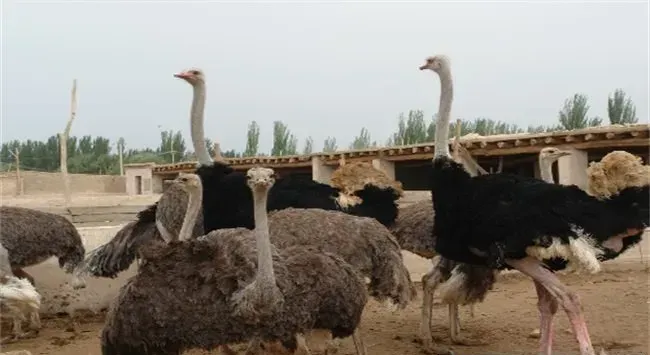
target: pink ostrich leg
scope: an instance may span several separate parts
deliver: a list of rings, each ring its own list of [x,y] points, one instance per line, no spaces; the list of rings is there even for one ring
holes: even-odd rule
[[[557,311],[558,307],[558,302],[544,287],[541,283],[534,281],[538,298],[538,307],[540,314],[540,354],[548,355],[552,355],[552,348],[554,332],[553,327],[553,318]]]
[[[578,296],[567,288],[554,274],[543,266],[540,261],[531,257],[526,258],[517,260],[508,259],[506,262],[513,267],[523,273],[531,277],[535,282],[540,284],[543,289],[563,307],[568,317],[579,345],[581,355],[596,355],[593,348],[581,308],[581,306]],[[544,355],[551,355],[551,347],[552,325],[545,324],[552,322],[552,317],[549,312],[553,310],[551,305],[544,305],[544,309],[548,309],[549,313],[546,316],[542,310],[542,304],[549,302],[540,298],[540,303],[541,319],[542,323],[540,327],[541,344]]]

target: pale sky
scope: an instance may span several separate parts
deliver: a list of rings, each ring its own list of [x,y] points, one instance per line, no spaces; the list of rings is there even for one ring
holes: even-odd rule
[[[260,151],[269,152],[272,142],[272,121],[282,119],[299,138],[299,149],[310,134],[318,151],[327,135],[336,136],[340,147],[346,147],[363,126],[368,128],[373,139],[383,143],[396,128],[398,113],[421,108],[428,119],[437,111],[439,83],[433,73],[417,70],[427,56],[442,53],[450,56],[455,83],[454,118],[471,119],[481,116],[524,126],[555,123],[564,100],[578,91],[589,96],[590,115],[606,118],[607,95],[620,87],[634,99],[641,122],[648,122],[648,2],[626,3],[412,3],[247,3],[159,1],[34,1],[2,0],[2,139],[43,139],[63,129],[68,116],[72,78],[78,78],[78,114],[71,135],[104,135],[114,142],[123,135],[128,148],[157,147],[161,129],[181,129],[189,146],[190,85],[171,75],[192,65],[203,69],[207,77],[206,135],[221,142],[222,149],[244,149],[247,126],[254,119],[261,125]]]

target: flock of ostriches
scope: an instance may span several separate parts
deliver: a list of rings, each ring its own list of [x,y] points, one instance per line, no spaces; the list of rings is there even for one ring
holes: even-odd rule
[[[232,354],[231,344],[248,343],[246,354],[299,351],[310,354],[304,336],[312,332],[329,332],[328,350],[336,350],[338,339],[351,336],[358,354],[367,354],[358,324],[369,296],[403,309],[417,294],[400,254],[403,249],[434,260],[432,270],[422,278],[424,292],[420,333],[425,350],[435,353],[449,352],[431,341],[431,312],[434,292],[439,285],[442,300],[449,305],[450,335],[453,343],[474,344],[459,335],[458,306],[481,302],[492,287],[498,270],[515,269],[531,278],[536,288],[540,318],[540,353],[552,355],[553,317],[560,305],[568,315],[581,355],[595,355],[577,295],[560,282],[554,272],[568,267],[598,272],[602,261],[614,258],[639,241],[650,222],[648,178],[644,173],[636,175],[620,167],[640,165],[640,159],[626,152],[614,151],[600,161],[612,167],[609,172],[599,165],[599,176],[618,174],[628,180],[603,194],[553,183],[552,163],[570,152],[549,146],[540,151],[539,161],[542,180],[503,173],[473,175],[450,155],[448,140],[453,88],[449,62],[445,56],[433,56],[420,67],[439,74],[441,91],[433,160],[430,167],[431,200],[419,202],[398,211],[397,201],[402,191],[371,182],[353,193],[313,181],[277,177],[272,169],[257,167],[243,173],[209,157],[204,138],[205,75],[196,68],[174,75],[192,86],[191,136],[199,164],[194,173],[179,175],[156,204],[139,213],[136,220],[125,225],[112,240],[86,255],[76,228],[63,217],[24,208],[2,207],[0,258],[2,315],[13,319],[13,339],[27,335],[20,328],[28,315],[31,330],[39,328],[40,298],[32,277],[22,269],[56,255],[62,268],[73,276],[73,288],[85,287],[84,276],[114,277],[138,259],[138,273],[127,281],[110,307],[101,336],[101,350],[103,355],[178,355],[191,348],[216,349]]]

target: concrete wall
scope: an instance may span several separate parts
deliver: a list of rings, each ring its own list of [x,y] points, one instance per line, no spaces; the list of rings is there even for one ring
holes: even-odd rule
[[[69,174],[71,193],[126,193],[126,185],[124,176],[110,175]],[[22,192],[26,195],[53,194],[63,193],[63,181],[60,173],[35,172],[31,171],[21,171]],[[1,192],[2,196],[16,196],[19,190],[15,172],[6,173],[0,174],[0,178]]]

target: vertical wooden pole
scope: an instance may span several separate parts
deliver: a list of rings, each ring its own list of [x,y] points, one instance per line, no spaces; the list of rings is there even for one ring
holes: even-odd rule
[[[20,164],[20,151],[18,147],[16,147],[14,151],[10,151],[15,160],[16,166],[16,193],[15,191],[16,196],[20,196],[24,193],[22,181],[21,177]]]
[[[67,143],[72,123],[76,116],[77,106],[77,100],[76,96],[77,90],[77,80],[74,79],[71,93],[70,116],[67,122],[63,133],[59,134],[60,144],[60,161],[61,163],[60,168],[63,180],[64,190],[65,207],[69,208],[71,201],[71,196],[69,179],[67,165]]]

